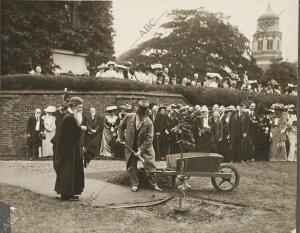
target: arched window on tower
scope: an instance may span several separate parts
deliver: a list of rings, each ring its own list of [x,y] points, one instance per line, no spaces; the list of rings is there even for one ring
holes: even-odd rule
[[[263,49],[263,40],[259,40],[258,43],[258,49],[259,51]]]
[[[272,39],[268,39],[267,42],[267,50],[272,50],[273,48],[273,40]]]

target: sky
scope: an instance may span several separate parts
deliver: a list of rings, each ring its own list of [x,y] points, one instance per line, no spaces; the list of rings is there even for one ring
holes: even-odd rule
[[[298,0],[183,0],[113,0],[114,29],[116,34],[114,39],[115,51],[115,55],[117,56],[134,47],[143,41],[151,39],[155,33],[160,31],[159,25],[168,21],[167,13],[175,9],[194,9],[202,7],[211,12],[221,12],[230,17],[229,22],[238,27],[241,32],[252,42],[257,25],[257,18],[266,11],[269,2],[270,2],[272,11],[280,15],[280,28],[282,32],[282,54],[284,59],[293,62],[298,60]],[[148,32],[145,27],[146,24],[155,26],[148,27]]]

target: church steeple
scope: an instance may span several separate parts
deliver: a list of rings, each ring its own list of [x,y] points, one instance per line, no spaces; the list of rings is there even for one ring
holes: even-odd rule
[[[279,15],[272,11],[270,1],[269,2],[266,10],[257,20],[257,28],[256,32],[253,36],[253,55],[256,59],[258,66],[265,70],[271,63],[272,58],[277,57],[282,57],[281,44],[282,32],[280,31],[279,24]]]

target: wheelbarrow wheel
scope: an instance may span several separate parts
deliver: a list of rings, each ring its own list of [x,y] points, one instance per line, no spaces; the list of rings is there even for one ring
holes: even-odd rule
[[[233,191],[238,185],[240,180],[240,176],[239,173],[235,167],[231,165],[224,164],[219,167],[218,173],[230,173],[233,175],[229,178],[215,177],[211,177],[211,181],[213,186],[215,187],[217,191],[228,192]]]

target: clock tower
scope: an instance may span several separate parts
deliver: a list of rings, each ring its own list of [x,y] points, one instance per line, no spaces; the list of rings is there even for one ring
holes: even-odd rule
[[[273,12],[269,2],[266,12],[257,19],[257,29],[253,37],[253,55],[256,60],[257,65],[264,70],[268,68],[271,63],[272,58],[278,57],[282,57],[282,33],[279,27],[279,15]]]

